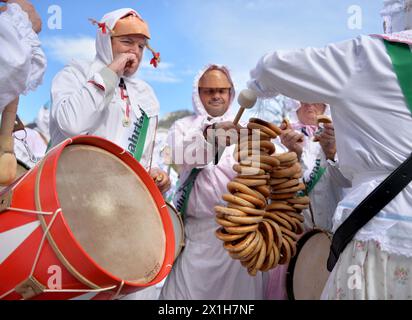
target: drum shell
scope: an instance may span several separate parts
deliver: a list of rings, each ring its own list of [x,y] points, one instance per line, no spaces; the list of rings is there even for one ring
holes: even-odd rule
[[[184,248],[185,242],[184,225],[181,214],[175,209],[173,205],[166,203],[171,218],[173,223],[175,239],[175,252],[174,259],[176,260]]]
[[[14,184],[1,192],[2,196],[12,190],[11,207],[16,208],[54,213],[60,207],[56,186],[56,173],[59,157],[66,146],[77,144],[89,145],[103,149],[115,155],[133,170],[140,177],[147,187],[156,204],[163,225],[166,242],[165,255],[163,263],[153,280],[145,284],[138,284],[122,280],[102,269],[83,249],[73,235],[64,217],[64,212],[57,215],[49,232],[48,238],[44,243],[33,276],[42,284],[48,287],[54,268],[61,269],[62,289],[92,289],[117,287],[107,292],[86,294],[82,293],[43,293],[33,299],[69,299],[79,297],[86,299],[108,299],[117,294],[128,294],[156,284],[164,279],[170,271],[173,263],[174,251],[174,239],[173,226],[161,193],[145,170],[126,152],[118,146],[104,139],[88,136],[81,136],[67,140],[49,152],[41,162]],[[9,231],[15,231],[19,228],[25,229],[23,239],[17,247],[0,265],[0,297],[11,290],[28,277],[32,267],[46,227],[52,220],[54,216],[43,216],[26,213],[18,213],[7,210],[0,214],[0,234]],[[18,293],[12,292],[4,299],[22,299]],[[2,257],[0,247],[0,262]]]

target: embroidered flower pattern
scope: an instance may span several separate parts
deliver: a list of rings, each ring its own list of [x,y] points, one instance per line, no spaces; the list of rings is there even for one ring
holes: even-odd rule
[[[336,291],[335,295],[336,299],[337,300],[341,300],[345,299],[346,295],[343,289],[342,288],[338,288]]]
[[[397,267],[394,272],[395,280],[400,284],[405,285],[409,277],[408,276],[409,270],[405,268],[401,267]]]

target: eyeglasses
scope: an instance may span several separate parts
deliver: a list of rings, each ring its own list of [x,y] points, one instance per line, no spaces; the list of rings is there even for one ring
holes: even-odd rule
[[[225,95],[225,94],[229,94],[231,89],[229,88],[199,88],[199,93],[212,96],[216,94]]]

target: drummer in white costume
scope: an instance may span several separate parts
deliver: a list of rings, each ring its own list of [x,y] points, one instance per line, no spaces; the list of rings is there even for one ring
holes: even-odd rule
[[[271,97],[280,93],[302,101],[322,101],[331,105],[335,128],[340,167],[344,175],[352,181],[352,187],[338,206],[333,219],[333,229],[336,230],[358,204],[381,182],[409,156],[412,150],[412,124],[411,107],[406,100],[402,88],[404,87],[398,79],[388,49],[392,46],[384,40],[412,45],[412,0],[406,0],[385,1],[385,12],[386,31],[396,33],[374,36],[361,36],[352,40],[331,44],[321,49],[308,48],[297,51],[278,51],[264,56],[252,72],[249,86],[261,96]],[[323,295],[325,299],[412,299],[412,213],[411,209],[412,197],[412,184],[408,185],[404,190],[364,227],[356,234],[355,238],[345,249],[331,274]],[[347,271],[350,266],[358,266],[362,273],[355,276],[362,278],[353,288],[348,288],[348,279],[354,274]]]
[[[0,111],[5,119],[6,113],[11,115],[6,117],[14,123],[14,115],[17,110],[18,100],[20,94],[27,94],[30,90],[34,90],[41,84],[46,67],[46,58],[41,48],[41,44],[37,35],[41,30],[41,20],[31,3],[25,0],[9,0],[6,6],[0,7]],[[9,184],[15,175],[15,159],[11,155],[13,152],[13,139],[10,131],[4,124],[0,132],[0,183]]]
[[[151,162],[159,111],[159,103],[152,88],[145,82],[134,76],[140,65],[145,47],[150,48],[154,56],[151,62],[156,67],[160,56],[152,50],[148,44],[150,37],[148,25],[135,10],[128,8],[113,11],[105,15],[100,22],[93,21],[98,27],[96,42],[96,57],[93,62],[85,62],[75,61],[58,73],[53,81],[51,91],[52,102],[50,124],[51,146],[55,146],[64,140],[73,136],[86,134],[103,137],[121,146],[135,157],[148,171],[151,167]],[[156,181],[160,191],[165,192],[169,188],[170,182],[166,173],[156,167],[149,172],[153,178],[160,177]]]
[[[192,188],[178,190],[175,198],[175,202],[178,208],[184,211],[185,231],[185,247],[176,261],[170,274],[167,278],[161,294],[160,298],[169,300],[194,299],[263,299],[263,286],[262,273],[258,273],[256,277],[251,277],[238,261],[232,259],[224,249],[220,240],[216,239],[215,232],[218,227],[215,218],[214,206],[222,203],[221,197],[227,190],[227,183],[236,176],[232,168],[235,163],[233,156],[234,146],[226,148],[219,162],[215,165],[213,147],[205,138],[205,130],[212,126],[216,129],[231,130],[238,128],[234,126],[228,113],[229,107],[233,100],[235,95],[232,79],[226,67],[213,65],[205,68],[197,75],[194,82],[192,98],[195,115],[177,121],[170,130],[169,139],[173,154],[172,158],[175,163],[182,165],[180,181],[183,187],[192,177],[196,177]],[[194,171],[198,173],[197,177],[193,175]],[[186,197],[181,195],[185,193]]]

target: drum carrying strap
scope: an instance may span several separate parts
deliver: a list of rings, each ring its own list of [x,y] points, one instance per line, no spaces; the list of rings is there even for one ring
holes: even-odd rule
[[[198,175],[201,171],[202,169],[193,168],[191,172],[188,177],[184,182],[179,188],[177,191],[178,198],[176,208],[182,215],[184,219],[186,212],[189,200],[190,194],[194,185],[196,179]]]
[[[336,231],[333,237],[327,264],[327,270],[332,271],[340,255],[348,244],[359,230],[365,225],[401,192],[412,180],[412,153],[409,158],[403,163],[356,207],[351,214]],[[393,66],[408,106],[412,113],[412,55],[409,45],[401,43],[394,43],[385,40],[387,51],[392,60]]]

